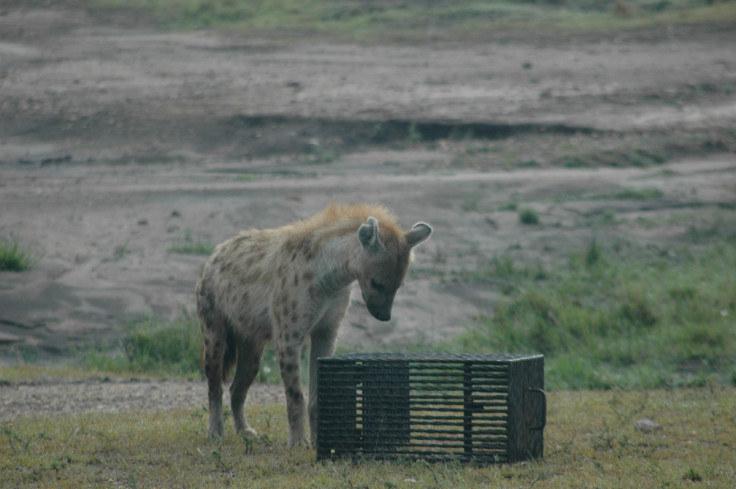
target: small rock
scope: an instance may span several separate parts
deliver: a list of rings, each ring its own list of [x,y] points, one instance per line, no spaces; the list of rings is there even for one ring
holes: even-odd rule
[[[642,419],[638,420],[634,423],[634,428],[642,432],[648,433],[657,431],[662,429],[663,427],[662,425],[647,418]]]

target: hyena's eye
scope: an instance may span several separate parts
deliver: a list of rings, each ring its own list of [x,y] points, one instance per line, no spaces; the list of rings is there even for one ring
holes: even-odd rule
[[[374,279],[371,279],[371,287],[378,292],[384,292],[386,288],[385,285],[375,281]]]

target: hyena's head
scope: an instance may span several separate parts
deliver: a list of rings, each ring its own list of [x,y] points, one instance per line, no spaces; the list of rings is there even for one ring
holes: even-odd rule
[[[411,249],[429,238],[432,232],[432,228],[428,224],[420,222],[414,225],[409,232],[398,234],[391,232],[382,233],[379,229],[379,223],[374,217],[369,217],[366,223],[362,224],[358,231],[358,235],[362,248],[358,273],[358,280],[363,298],[370,313],[377,319],[381,321],[390,321],[393,301],[397,290],[401,285],[406,274],[411,257]]]

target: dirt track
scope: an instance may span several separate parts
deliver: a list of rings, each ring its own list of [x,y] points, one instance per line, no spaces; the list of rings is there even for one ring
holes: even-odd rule
[[[460,331],[473,314],[489,311],[498,295],[497,288],[447,279],[453,271],[475,268],[481,261],[508,250],[533,260],[563,255],[585,244],[593,235],[666,247],[681,240],[690,227],[721,218],[736,201],[736,167],[733,132],[709,153],[685,156],[657,167],[588,169],[551,167],[511,169],[501,164],[506,133],[520,157],[548,138],[585,146],[587,139],[621,141],[633,132],[684,135],[697,130],[728,131],[736,126],[736,28],[682,28],[592,39],[514,41],[502,44],[421,46],[292,45],[207,32],[171,33],[101,22],[78,10],[6,8],[0,22],[0,236],[16,236],[44,257],[35,270],[18,274],[0,271],[0,354],[13,357],[19,345],[37,345],[44,356],[118,336],[123,319],[147,313],[173,317],[192,308],[193,289],[203,257],[170,253],[171,244],[189,237],[217,243],[242,228],[278,225],[313,214],[331,201],[379,201],[393,208],[405,226],[424,219],[436,227],[433,241],[419,249],[414,273],[399,294],[391,324],[374,322],[360,305],[352,307],[341,342],[364,351],[376,343],[445,338]],[[451,136],[467,130],[488,133],[487,159],[481,169],[454,164],[470,145]],[[621,188],[657,187],[664,195],[655,203],[567,199],[571,196],[608,193]],[[521,226],[515,212],[501,210],[509,200],[533,204],[541,211],[542,224],[533,228]],[[624,217],[617,224],[601,228],[581,224],[581,216],[596,216],[609,209]],[[635,221],[641,217],[668,225],[641,227]],[[412,127],[421,129],[412,140]]]

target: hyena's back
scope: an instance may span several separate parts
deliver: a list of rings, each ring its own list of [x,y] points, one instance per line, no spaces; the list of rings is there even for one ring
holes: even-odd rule
[[[269,341],[272,335],[271,319],[268,305],[271,288],[268,262],[272,259],[276,239],[271,230],[241,232],[218,246],[205,264],[196,291],[198,312],[206,353],[211,342],[220,342],[224,355],[222,376],[225,377],[236,361],[235,346],[236,338],[261,343]],[[205,368],[209,364],[205,358]]]

